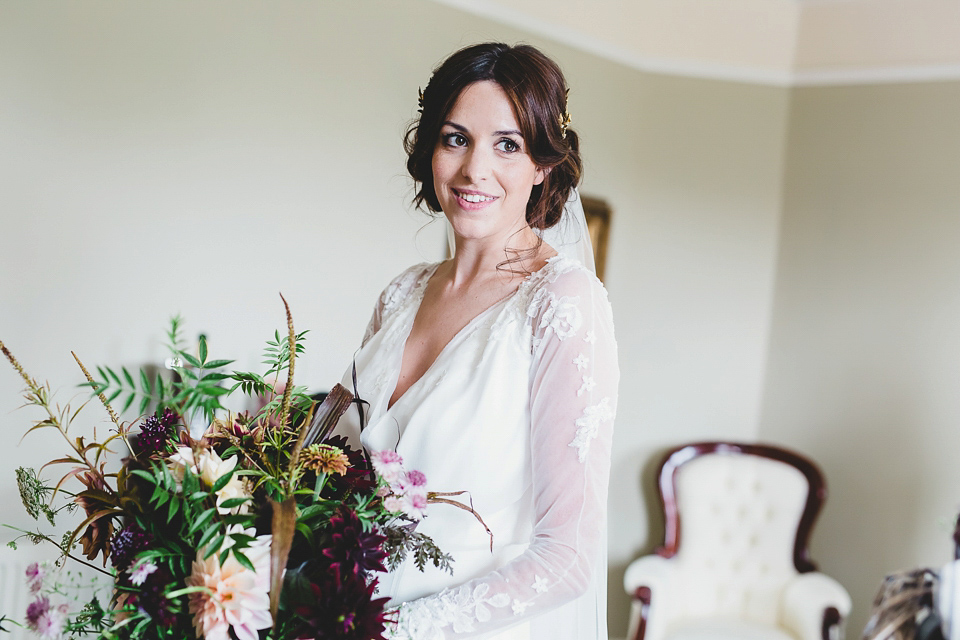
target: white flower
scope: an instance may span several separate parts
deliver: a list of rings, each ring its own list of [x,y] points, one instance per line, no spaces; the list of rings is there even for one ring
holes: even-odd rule
[[[199,450],[199,456],[195,456],[192,447],[178,447],[177,451],[167,459],[171,466],[171,471],[179,483],[183,478],[185,469],[190,468],[191,472],[199,476],[205,485],[211,487],[223,476],[233,471],[237,464],[237,455],[232,456],[223,461],[214,450],[205,448]],[[216,492],[218,512],[222,514],[231,513],[246,513],[250,505],[245,504],[231,509],[227,509],[220,506],[223,502],[232,498],[250,497],[241,477],[234,474],[223,488]]]
[[[127,571],[130,576],[130,580],[133,585],[138,586],[142,585],[148,576],[157,570],[158,567],[153,563],[149,561],[140,561]]]

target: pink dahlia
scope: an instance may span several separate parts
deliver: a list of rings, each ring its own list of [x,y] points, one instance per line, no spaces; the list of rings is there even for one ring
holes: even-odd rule
[[[259,640],[258,630],[272,627],[272,619],[269,609],[270,563],[270,535],[262,535],[242,551],[253,564],[255,572],[243,567],[231,554],[221,566],[217,552],[204,560],[204,550],[200,550],[193,564],[192,575],[186,579],[187,586],[204,586],[209,590],[190,594],[189,609],[194,618],[197,637],[207,640],[230,640],[230,626],[238,640]],[[241,532],[251,536],[256,532],[250,529]]]

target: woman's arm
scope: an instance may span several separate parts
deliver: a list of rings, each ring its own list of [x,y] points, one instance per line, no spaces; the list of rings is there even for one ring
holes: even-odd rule
[[[593,580],[605,580],[605,567],[597,567],[606,530],[606,510],[611,438],[619,377],[611,311],[601,284],[580,268],[541,285],[527,309],[534,337],[530,392],[532,477],[535,514],[533,538],[527,551],[498,570],[435,595],[401,605],[392,638],[422,640],[465,638],[501,629],[545,613],[583,594]]]

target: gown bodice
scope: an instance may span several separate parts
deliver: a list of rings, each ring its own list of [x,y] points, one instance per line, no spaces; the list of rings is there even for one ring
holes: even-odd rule
[[[407,468],[425,473],[429,491],[467,491],[460,498],[473,506],[493,533],[493,544],[482,524],[470,513],[445,504],[431,504],[417,528],[455,559],[453,576],[430,565],[420,572],[411,558],[381,579],[378,591],[399,608],[399,623],[392,637],[419,640],[474,637],[527,640],[606,640],[606,502],[611,439],[619,376],[611,313],[601,282],[574,260],[557,257],[523,280],[515,292],[479,314],[451,339],[425,373],[389,406],[398,379],[404,348],[429,280],[438,265],[415,265],[393,280],[381,295],[355,362],[357,395],[368,403],[363,431],[354,407],[343,416],[337,430],[359,440],[368,451],[397,450]],[[346,388],[353,388],[353,366],[343,379]]]

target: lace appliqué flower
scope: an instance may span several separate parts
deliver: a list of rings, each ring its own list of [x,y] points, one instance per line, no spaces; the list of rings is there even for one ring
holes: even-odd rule
[[[538,593],[545,593],[548,589],[548,581],[542,577],[537,574],[533,583],[531,586],[532,589]]]
[[[403,291],[404,279],[400,279],[392,282],[383,292],[381,296],[382,315],[386,315],[393,311],[400,303],[403,299]]]
[[[527,602],[522,602],[518,599],[514,599],[512,606],[512,611],[515,616],[523,614],[533,603]]]
[[[589,358],[586,358],[583,353],[579,353],[578,355],[572,362],[577,368],[578,372],[581,371],[588,366],[589,362]]]
[[[589,392],[593,390],[596,386],[596,382],[592,376],[582,376],[582,384],[580,388],[577,392],[577,397],[582,396],[584,392]]]
[[[578,449],[578,458],[581,463],[585,462],[592,440],[597,437],[600,424],[613,419],[614,413],[610,405],[610,397],[605,397],[596,405],[585,407],[583,415],[575,421],[577,429],[574,439],[568,446]]]
[[[511,604],[510,595],[503,593],[489,595],[490,584],[481,583],[471,590],[467,585],[452,589],[447,589],[434,596],[403,604],[399,609],[396,627],[391,633],[391,637],[396,639],[414,638],[418,640],[439,640],[443,638],[443,628],[450,626],[455,633],[466,633],[475,631],[475,624],[489,621],[492,616],[491,608],[502,608]]]
[[[574,335],[582,325],[582,315],[579,307],[580,297],[558,296],[546,289],[540,289],[535,294],[528,310],[528,316],[534,317],[542,310],[539,328],[544,329],[548,328],[553,330],[559,340],[563,340]]]
[[[410,268],[392,281],[382,293],[380,297],[381,314],[384,318],[400,306],[404,301],[413,297],[414,290],[419,287],[424,288],[435,268],[431,269],[429,264],[421,263]]]

